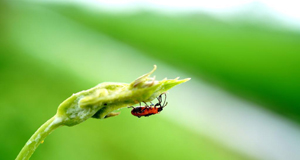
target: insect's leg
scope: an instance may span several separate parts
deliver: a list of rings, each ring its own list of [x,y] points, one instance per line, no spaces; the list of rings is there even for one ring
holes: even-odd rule
[[[150,108],[147,103],[143,101],[143,104],[144,102],[146,106],[145,107],[141,112],[144,112],[146,110],[144,109]]]
[[[154,106],[154,105],[150,100],[151,105],[150,103],[150,106]]]
[[[135,108],[132,106],[128,106],[130,107],[126,107],[129,108]]]
[[[143,104],[144,102],[146,106],[146,108],[149,108],[148,104],[145,102],[143,100]]]
[[[162,94],[157,97],[158,103],[161,103],[162,101],[162,96],[161,98],[162,95]]]

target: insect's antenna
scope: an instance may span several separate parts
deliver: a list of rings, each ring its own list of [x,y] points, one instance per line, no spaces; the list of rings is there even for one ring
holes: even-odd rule
[[[167,101],[163,107],[165,107],[168,103]]]
[[[163,106],[164,107],[169,103],[167,102],[166,101],[167,96],[164,92],[165,98]]]

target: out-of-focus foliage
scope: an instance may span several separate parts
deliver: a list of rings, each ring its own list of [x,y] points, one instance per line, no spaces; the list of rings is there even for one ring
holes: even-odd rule
[[[112,14],[100,12],[90,12],[77,7],[57,6],[53,6],[52,9],[85,25],[99,32],[104,33],[121,41],[141,50],[148,55],[164,61],[172,65],[176,68],[180,68],[200,77],[204,77],[211,82],[217,84],[230,91],[249,100],[255,101],[273,111],[300,122],[300,103],[299,99],[300,81],[300,33],[291,31],[277,26],[272,26],[277,24],[270,21],[268,26],[268,20],[263,24],[253,22],[241,21],[223,21],[203,14],[199,14],[175,16],[164,16],[148,12],[142,12],[122,14]]]
[[[0,64],[0,86],[1,90],[0,97],[1,120],[0,129],[1,134],[0,159],[14,159],[27,140],[40,125],[55,114],[58,105],[73,93],[89,88],[101,82],[106,81],[106,77],[89,81],[78,75],[86,72],[75,73],[59,62],[59,56],[66,56],[65,51],[70,51],[73,56],[68,56],[69,61],[75,61],[75,55],[94,56],[87,53],[82,53],[76,50],[76,46],[61,51],[54,56],[47,54],[51,48],[56,52],[55,48],[80,41],[89,42],[93,38],[88,38],[77,32],[78,28],[84,33],[89,32],[88,29],[60,18],[55,12],[47,11],[35,4],[8,4],[4,12],[3,21],[5,26],[1,31]],[[37,150],[31,159],[41,159],[45,160],[60,159],[72,159],[76,160],[85,159],[142,159],[187,159],[191,160],[208,159],[220,160],[249,159],[245,155],[235,152],[204,136],[195,133],[181,126],[159,117],[137,119],[136,117],[131,116],[129,111],[124,110],[120,116],[102,121],[96,120],[90,120],[75,127],[66,127],[60,128],[53,132]],[[67,42],[62,40],[63,35],[75,37]],[[20,42],[30,45],[29,49]],[[42,59],[41,55],[50,59]],[[115,71],[109,74],[116,75]],[[113,46],[114,42],[108,42]],[[100,41],[102,37],[97,37]],[[105,53],[99,52],[100,55]],[[119,73],[125,75],[127,73]]]

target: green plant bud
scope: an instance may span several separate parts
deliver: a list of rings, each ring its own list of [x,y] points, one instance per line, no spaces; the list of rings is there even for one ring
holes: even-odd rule
[[[146,102],[150,101],[154,99],[161,94],[166,92],[166,91],[179,84],[187,81],[190,79],[177,80],[180,78],[170,79],[164,79],[160,81],[155,80],[155,77],[151,78],[149,76],[156,70],[156,66],[154,66],[154,69],[150,72],[138,78],[130,84],[122,83],[105,82],[98,85],[90,89],[79,92],[74,94],[62,103],[60,105],[57,112],[56,116],[61,118],[63,124],[68,126],[72,126],[80,123],[92,117],[101,119],[118,115],[118,113],[112,112],[121,108],[131,106],[140,102]]]

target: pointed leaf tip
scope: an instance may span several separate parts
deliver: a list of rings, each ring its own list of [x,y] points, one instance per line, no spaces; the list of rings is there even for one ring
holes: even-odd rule
[[[192,78],[184,78],[186,79],[180,80],[186,82],[190,80]]]

